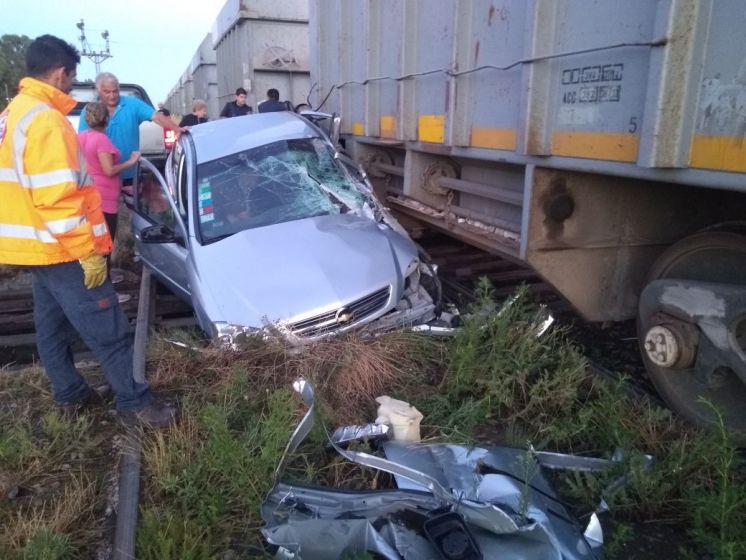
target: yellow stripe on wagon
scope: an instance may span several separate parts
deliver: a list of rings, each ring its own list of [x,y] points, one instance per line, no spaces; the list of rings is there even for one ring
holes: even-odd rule
[[[365,128],[363,123],[358,122],[354,122],[352,125],[352,134],[358,136],[364,136],[365,134]]]
[[[396,138],[397,124],[397,120],[395,116],[391,115],[385,115],[380,117],[380,136],[386,138]]]
[[[746,139],[742,136],[717,136],[695,135],[691,141],[690,166],[696,168],[740,172],[746,172]]]
[[[639,146],[639,135],[630,133],[614,133],[563,131],[553,132],[551,155],[602,160],[628,162],[636,162]]]
[[[420,115],[418,119],[418,140],[423,142],[440,143],[444,143],[445,139],[445,115]]]
[[[517,144],[517,131],[513,128],[497,128],[473,127],[471,130],[470,147],[515,151]]]

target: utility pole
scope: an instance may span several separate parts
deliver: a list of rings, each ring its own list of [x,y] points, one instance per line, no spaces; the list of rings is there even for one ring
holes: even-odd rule
[[[79,38],[81,45],[81,55],[88,58],[94,62],[96,75],[100,74],[100,67],[102,62],[107,59],[113,57],[110,53],[109,38],[109,33],[106,29],[101,35],[105,42],[105,51],[93,51],[86,37],[84,27],[84,21],[82,18],[75,26],[80,30],[81,34]]]

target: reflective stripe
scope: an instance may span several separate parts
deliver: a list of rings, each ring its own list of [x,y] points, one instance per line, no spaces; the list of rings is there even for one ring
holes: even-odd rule
[[[14,168],[0,168],[0,181],[4,182],[8,182],[17,183],[18,181],[18,176]]]
[[[105,223],[103,223],[99,224],[93,225],[93,231],[94,235],[99,236],[101,236],[107,233],[108,229]]]
[[[76,217],[64,219],[45,222],[46,226],[51,233],[59,235],[73,230],[87,222],[86,217],[82,216],[80,217]]]
[[[87,163],[85,157],[82,151],[79,148],[78,153],[78,157],[80,168],[80,172],[77,179],[78,183],[78,187],[80,187],[94,184],[92,177],[88,174]]]
[[[43,188],[65,182],[74,182],[78,185],[79,174],[71,169],[61,169],[59,170],[37,174],[27,175],[30,184],[30,188]]]
[[[19,121],[14,129],[13,138],[13,143],[15,163],[15,169],[17,173],[16,178],[21,185],[27,188],[31,188],[31,182],[29,177],[25,174],[23,166],[23,158],[25,149],[27,134],[27,130],[35,116],[42,112],[52,110],[50,106],[45,103],[39,103],[30,109]]]
[[[0,224],[0,237],[27,239],[35,239],[41,242],[49,244],[55,244],[59,242],[52,236],[50,232],[42,230],[37,230],[31,226],[27,226],[11,224]]]
[[[55,171],[30,175],[24,175],[26,182],[22,186],[33,189],[42,188],[58,184],[64,182],[74,182],[78,185],[80,175],[76,172],[70,169],[63,169]],[[15,170],[11,168],[0,168],[0,181],[7,182],[17,183],[19,177]]]

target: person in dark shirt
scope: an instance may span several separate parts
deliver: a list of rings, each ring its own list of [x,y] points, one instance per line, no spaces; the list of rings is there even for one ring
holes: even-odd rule
[[[252,113],[252,108],[246,104],[247,93],[245,89],[241,88],[238,88],[235,93],[236,98],[235,101],[226,103],[219,116],[222,118],[226,118],[242,116]]]
[[[267,99],[258,105],[258,112],[261,113],[286,111],[290,110],[287,102],[279,102],[279,90],[272,88],[267,91]]]
[[[158,106],[157,112],[161,112],[164,116],[169,117],[170,115],[170,111],[165,107],[163,103],[158,103],[157,108]]]
[[[184,116],[181,120],[179,124],[180,127],[191,126],[204,123],[208,121],[207,116],[207,106],[205,101],[197,98],[193,103],[192,112]]]

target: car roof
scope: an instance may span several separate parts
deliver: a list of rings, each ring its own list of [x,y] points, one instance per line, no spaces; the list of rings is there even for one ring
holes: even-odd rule
[[[321,137],[318,131],[307,121],[295,113],[287,112],[270,112],[216,120],[191,127],[189,134],[194,144],[197,163],[203,163],[277,141],[298,138]]]

